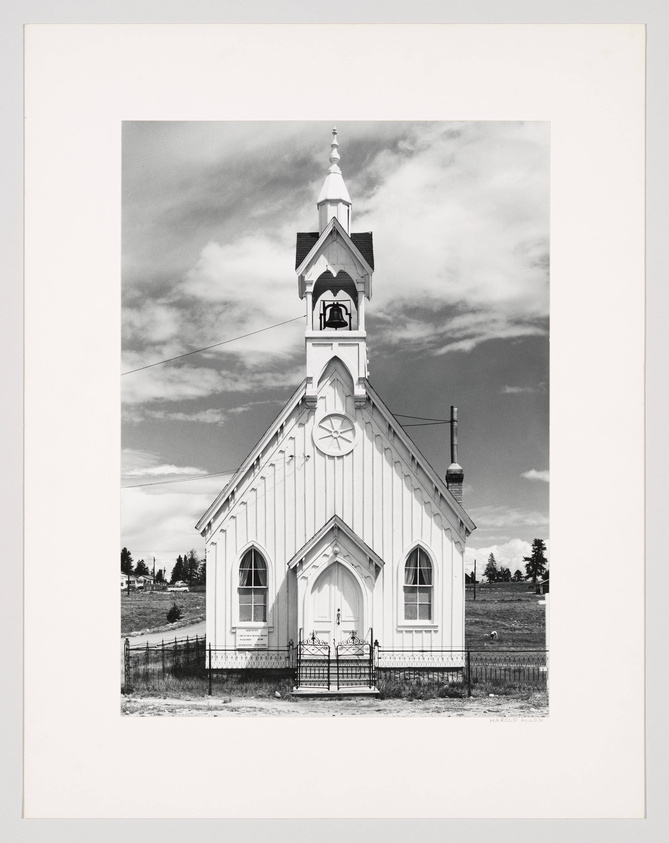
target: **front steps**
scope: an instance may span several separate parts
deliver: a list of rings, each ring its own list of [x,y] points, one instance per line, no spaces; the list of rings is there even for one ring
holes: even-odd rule
[[[361,658],[353,657],[334,659],[303,658],[298,661],[296,680],[292,695],[317,697],[370,696],[378,696],[379,692],[376,686],[376,673],[373,661],[367,655]]]

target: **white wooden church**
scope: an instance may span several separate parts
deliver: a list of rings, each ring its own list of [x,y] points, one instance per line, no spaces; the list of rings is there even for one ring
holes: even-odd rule
[[[451,461],[445,481],[435,473],[369,383],[365,308],[372,295],[374,260],[372,233],[352,233],[352,204],[339,167],[337,132],[333,130],[329,168],[317,202],[318,231],[297,234],[296,268],[299,296],[306,304],[306,376],[277,418],[197,524],[207,546],[207,645],[211,645],[213,669],[273,668],[286,666],[291,651],[298,662],[297,683],[303,687],[341,688],[373,683],[349,668],[355,660],[383,667],[460,668],[464,646],[464,553],[466,539],[475,526],[462,505],[463,470],[457,463],[457,412],[451,411]],[[340,665],[349,665],[348,681]]]

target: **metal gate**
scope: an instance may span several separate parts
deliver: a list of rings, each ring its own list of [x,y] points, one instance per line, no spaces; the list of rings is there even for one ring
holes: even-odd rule
[[[318,639],[312,631],[311,636],[305,640],[299,640],[297,650],[297,660],[296,687],[310,688],[329,689],[330,685],[330,645],[326,642]]]
[[[376,681],[375,646],[371,643],[360,639],[353,633],[343,642],[331,648],[327,642],[318,639],[312,631],[311,636],[298,642],[297,655],[296,687],[335,691],[343,691],[354,688],[374,688]]]
[[[353,687],[373,687],[375,683],[374,658],[374,650],[373,645],[358,638],[353,632],[346,641],[336,646],[336,686],[337,690]]]

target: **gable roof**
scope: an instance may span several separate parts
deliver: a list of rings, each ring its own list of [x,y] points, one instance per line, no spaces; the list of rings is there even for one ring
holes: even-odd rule
[[[379,396],[367,379],[366,384],[367,395],[381,412],[388,424],[407,449],[414,457],[417,463],[439,490],[441,494],[449,503],[454,511],[467,527],[470,532],[474,530],[476,526],[461,504],[457,501],[446,485],[445,479],[441,478],[432,467],[428,460],[420,451],[417,446]]]
[[[201,533],[203,529],[232,491],[234,491],[239,482],[268,445],[287,418],[302,399],[306,391],[306,378],[296,390],[265,433],[254,447],[228,482],[207,509],[195,526]]]
[[[226,485],[208,508],[196,525],[196,529],[202,532],[233,491],[244,482],[245,477],[255,462],[267,450],[278,431],[305,396],[306,388],[306,378],[298,388],[271,425]],[[380,411],[386,422],[416,461],[416,465],[420,467],[454,512],[470,532],[476,529],[476,525],[460,503],[455,498],[448,488],[445,481],[438,475],[410,437],[367,380],[366,385],[367,395],[375,407]]]
[[[298,232],[296,243],[296,256],[295,269],[299,268],[316,244],[321,236],[318,232]],[[374,269],[373,238],[372,232],[362,232],[349,235],[353,243],[372,270]]]
[[[305,543],[289,561],[287,567],[290,568],[295,566],[301,559],[305,557],[314,546],[326,535],[331,531],[340,531],[347,537],[370,559],[374,562],[377,567],[381,568],[385,565],[383,559],[338,516],[334,515]]]

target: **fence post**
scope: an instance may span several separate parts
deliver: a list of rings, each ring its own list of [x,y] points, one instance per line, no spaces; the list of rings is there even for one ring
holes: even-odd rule
[[[130,686],[130,651],[129,638],[126,636],[124,644],[124,684],[127,690]]]
[[[209,653],[209,657],[208,662],[209,660],[208,691],[210,697],[212,694],[212,650],[210,643],[208,647]]]
[[[161,640],[161,648],[162,668],[162,672],[163,682],[165,679],[165,647],[164,640]]]
[[[467,670],[468,692],[468,697],[471,697],[471,665],[470,652],[471,651],[467,650]]]

